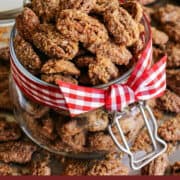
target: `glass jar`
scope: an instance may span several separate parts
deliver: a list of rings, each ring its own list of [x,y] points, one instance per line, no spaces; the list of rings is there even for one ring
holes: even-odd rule
[[[20,124],[25,134],[37,144],[48,151],[58,154],[71,157],[80,158],[96,158],[110,152],[115,152],[121,150],[128,153],[132,157],[132,161],[139,162],[145,160],[145,156],[139,160],[135,160],[125,142],[125,137],[130,144],[133,141],[140,130],[146,124],[150,130],[146,115],[142,108],[143,104],[135,104],[128,107],[119,115],[115,113],[115,117],[111,112],[107,112],[104,108],[100,108],[91,112],[86,113],[74,118],[70,118],[67,111],[61,111],[47,107],[34,101],[25,95],[20,89],[17,81],[13,78],[16,74],[10,77],[10,89],[12,100],[13,100],[15,117]],[[17,58],[13,46],[13,40],[16,33],[15,26],[11,34],[10,45],[11,59],[12,65],[15,64],[18,69],[32,81],[37,83],[41,86],[48,88],[54,88],[59,89],[56,86],[46,83],[29,73],[21,64]],[[106,84],[95,87],[98,88],[105,89],[114,84],[120,84],[126,81],[132,71],[132,68],[121,77]],[[142,21],[145,29],[145,35],[144,35],[146,44],[149,42],[151,33],[149,24],[145,16]],[[135,170],[143,166],[136,166],[132,163],[131,164]],[[122,148],[121,144],[125,144],[126,148]],[[113,121],[118,117],[118,123]],[[153,136],[152,131],[149,136]],[[146,158],[151,156],[149,154]]]

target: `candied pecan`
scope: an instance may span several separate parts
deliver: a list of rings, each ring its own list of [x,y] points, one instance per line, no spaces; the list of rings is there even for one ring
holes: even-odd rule
[[[152,29],[152,33],[153,43],[156,45],[162,45],[167,43],[169,39],[167,34],[153,27],[150,29]]]
[[[30,170],[30,175],[35,176],[50,176],[51,174],[50,160],[50,156],[49,153],[45,153],[41,152],[37,154],[36,154],[32,161],[31,161],[29,169],[30,169],[29,172]]]
[[[26,7],[26,9],[25,7],[23,11],[18,17],[17,15],[16,22],[16,27],[20,36],[21,36],[26,40],[31,42],[32,40],[32,34],[36,32],[40,24],[40,22],[38,18],[34,12],[30,9]]]
[[[133,53],[135,57],[139,55],[139,54],[142,50],[143,49],[145,44],[143,40],[141,39],[139,39],[139,40],[135,42],[131,48],[132,52]]]
[[[171,166],[171,171],[172,175],[180,175],[180,161],[179,161],[175,163]]]
[[[7,79],[9,75],[10,69],[8,65],[4,65],[3,63],[1,64],[0,65],[0,79],[2,84],[3,82],[3,81]]]
[[[108,0],[96,0],[96,3],[93,9],[93,12],[102,14],[104,12],[110,7],[118,7],[119,5],[119,0],[110,0],[112,1]]]
[[[34,45],[48,56],[48,57],[53,58],[60,58],[68,60],[70,60],[75,57],[78,52],[78,43],[69,39],[68,39],[63,36],[58,32],[57,32],[55,27],[51,25],[47,24],[44,24],[40,26],[40,31],[33,34],[32,37]]]
[[[9,94],[9,89],[8,89],[4,90],[4,91],[0,93],[0,109],[12,111],[13,109],[12,101],[11,100]]]
[[[140,22],[143,16],[143,9],[140,3],[136,1],[132,0],[130,0],[126,1],[127,2],[121,4],[121,6],[129,12],[135,21]]]
[[[9,47],[3,47],[5,48],[0,48],[0,60],[2,60],[6,62],[9,62],[10,58],[10,54]]]
[[[41,70],[42,73],[47,74],[57,74],[70,75],[79,76],[80,74],[79,68],[78,70],[77,68],[72,62],[64,60],[58,59],[60,60],[56,59],[52,59],[48,61],[47,61],[43,66]]]
[[[63,137],[73,136],[82,132],[87,128],[87,122],[86,118],[82,118],[80,119],[74,119],[68,122],[63,124],[59,124],[57,127],[57,131],[60,137],[61,136],[63,140]]]
[[[163,27],[164,32],[166,32],[168,34],[169,38],[178,43],[179,43],[180,37],[180,21],[179,23],[175,24],[177,23],[171,24],[165,24]]]
[[[159,127],[158,132],[159,134],[164,140],[169,142],[170,141],[174,141],[172,142],[179,141],[180,141],[180,116],[178,116],[176,117],[166,121]]]
[[[83,56],[81,57],[80,57],[75,61],[75,65],[76,64],[78,68],[84,68],[90,66],[88,65],[92,63],[97,60],[92,56]]]
[[[30,161],[31,161],[32,154],[37,150],[36,146],[31,143],[27,142],[20,141],[18,142],[11,142],[1,143],[0,146],[0,160],[6,163],[14,162],[15,163],[24,164]]]
[[[26,121],[27,126],[33,135],[34,136],[39,139],[41,139],[41,141],[46,141],[46,142],[50,140],[55,140],[57,136],[54,132],[55,128],[54,122],[52,118],[47,115],[38,119],[33,117],[26,113],[23,114],[24,118]]]
[[[25,41],[21,36],[17,35],[14,40],[14,46],[16,54],[17,57],[22,64],[26,68],[31,72],[31,73],[36,74],[38,73],[41,67],[41,61],[39,57],[35,51],[34,50],[31,44]]]
[[[151,162],[141,170],[142,174],[143,175],[156,176],[160,176],[164,175],[167,168],[169,164],[169,162],[168,157],[166,153],[163,154]]]
[[[121,7],[117,8],[111,8],[104,12],[104,18],[106,25],[106,26],[111,35],[113,36],[116,43],[121,44],[126,46],[130,46],[132,45],[139,39],[140,33],[138,24],[131,16],[126,10]]]
[[[104,134],[103,132],[99,132],[94,134],[89,136],[88,139],[88,145],[90,146],[88,146],[91,150],[96,151],[104,151],[108,152],[112,151],[116,151],[117,149],[112,139],[108,134]]]
[[[65,167],[62,174],[66,176],[85,176],[86,174],[86,172],[93,162],[91,159],[91,161],[89,160],[73,160],[69,159],[71,160],[67,160],[67,162],[65,162]]]
[[[94,47],[94,45],[93,45],[89,47],[88,46],[88,51],[89,50],[93,53],[97,54],[99,57],[100,55],[109,59],[114,63],[118,65],[125,65],[129,64],[129,62],[132,57],[132,55],[130,51],[124,46],[120,46],[113,43],[114,42],[106,41],[108,42],[98,45],[100,46]]]
[[[0,142],[3,141],[7,141],[16,140],[20,138],[21,136],[21,131],[17,123],[13,122],[9,122],[4,118],[0,118]]]
[[[96,62],[92,63],[89,65],[89,69],[88,73],[90,78],[93,85],[97,85],[103,83],[107,83],[111,80],[118,77],[119,72],[118,71],[117,67],[113,64],[111,60],[105,57],[102,57],[100,54],[97,58]]]
[[[0,176],[16,176],[23,175],[19,172],[18,168],[15,167],[7,164],[1,163],[0,166]]]
[[[180,55],[180,44],[176,43],[178,44],[170,43],[168,43],[166,48],[165,53],[167,53],[168,57],[167,62],[167,68],[176,68],[180,67],[180,57],[179,59]]]
[[[25,105],[24,108],[25,112],[32,116],[34,118],[41,118],[48,113],[50,109],[47,107],[40,105],[37,103],[29,100]]]
[[[174,92],[179,96],[180,96],[180,70],[167,70],[167,86]]]
[[[104,111],[100,109],[89,113],[89,115],[87,115],[87,121],[88,125],[87,126],[87,130],[91,132],[103,131],[106,130],[107,127],[109,123],[108,115],[109,114]]]
[[[139,134],[135,140],[133,146],[132,145],[132,150],[135,152],[139,151],[152,152],[152,143],[148,133],[148,131],[143,129]]]
[[[80,10],[86,13],[89,13],[95,5],[96,4],[96,0],[60,0],[60,10],[71,9],[73,9]]]
[[[166,90],[164,95],[161,97],[157,99],[157,107],[161,110],[168,111],[166,112],[179,113],[180,111],[180,97],[171,91],[170,90]]]
[[[69,146],[69,148],[70,146],[72,150],[77,151],[81,151],[81,153],[84,149],[85,144],[86,146],[86,136],[84,132],[79,132],[81,133],[78,133],[72,136],[63,136],[63,135],[61,136],[62,140],[62,142]]]
[[[87,175],[90,176],[111,176],[128,175],[129,171],[128,167],[127,167],[121,163],[119,158],[106,158],[106,159],[98,161],[87,171]]]
[[[177,6],[170,4],[166,4],[166,5],[159,8],[157,8],[156,13],[155,11],[154,16],[156,19],[157,20],[162,23],[168,23],[170,22],[174,23],[179,21],[180,19],[180,7],[178,6]]]
[[[64,10],[59,13],[59,18],[57,21],[57,25],[56,23],[57,28],[62,34],[68,38],[71,38],[72,40],[79,41],[86,45],[89,45],[94,44],[98,45],[107,41],[109,37],[108,38],[108,33],[104,25],[102,24],[96,19],[87,15],[87,14],[77,10]]]
[[[75,78],[74,78],[71,76],[67,76],[66,74],[66,76],[58,74],[52,74],[50,75],[42,74],[41,77],[42,80],[48,83],[49,83],[53,84],[58,85],[58,80],[59,80],[69,83],[76,84],[77,86],[78,82]]]
[[[43,22],[47,22],[55,20],[56,14],[59,9],[59,0],[32,0],[32,8],[34,11],[40,18]]]

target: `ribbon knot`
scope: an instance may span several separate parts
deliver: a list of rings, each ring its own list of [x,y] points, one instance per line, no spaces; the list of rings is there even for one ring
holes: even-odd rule
[[[123,84],[117,84],[111,85],[107,90],[91,88],[83,87],[59,81],[59,87],[71,116],[75,116],[98,108],[103,107],[110,111],[121,111],[127,106],[137,101],[143,100],[147,100],[158,97],[162,95],[166,88],[166,70],[165,72],[166,65],[166,61],[167,57],[165,56],[158,62],[151,67],[150,66],[152,58],[152,42],[150,41],[148,45],[141,55],[139,60],[133,70],[133,71],[127,81]]]

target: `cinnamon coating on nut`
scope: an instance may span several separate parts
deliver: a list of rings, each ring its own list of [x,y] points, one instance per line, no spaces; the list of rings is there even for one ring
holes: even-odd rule
[[[77,10],[64,10],[59,13],[59,18],[58,18],[56,26],[59,31],[60,32],[65,36],[68,38],[70,38],[73,40],[82,42],[85,46],[87,45],[96,44],[98,45],[107,41],[109,37],[106,29],[104,25],[102,24],[96,19],[87,15],[87,14]]]
[[[129,170],[126,166],[121,163],[119,158],[106,158],[105,160],[101,160],[96,162],[87,172],[87,175],[90,176],[119,176],[128,175],[129,171]]]
[[[179,21],[180,19],[180,7],[178,6],[177,6],[170,4],[166,4],[166,5],[159,8],[157,8],[156,13],[155,11],[154,16],[156,19],[157,20],[163,24],[168,23],[174,23]]]
[[[52,59],[48,61],[47,61],[43,66],[41,70],[42,73],[47,74],[61,74],[66,75],[79,76],[80,74],[79,68],[78,70],[77,68],[72,62],[64,60],[58,59],[60,60],[56,59]]]
[[[25,41],[21,36],[17,35],[14,40],[14,46],[16,54],[17,57],[24,67],[28,69],[31,73],[35,74],[39,73],[40,67],[41,69],[41,64],[42,64],[40,59],[36,52],[34,50],[31,44]]]
[[[95,61],[96,61],[95,57],[91,56],[81,56],[83,57],[79,57],[75,62],[75,64],[76,64],[78,68],[87,68],[89,65],[90,64],[94,62]]]
[[[136,1],[132,0],[130,0],[126,1],[127,2],[121,4],[121,8],[122,7],[128,11],[136,22],[140,22],[143,16],[143,9],[140,3]]]
[[[36,146],[31,143],[27,142],[20,141],[16,142],[11,142],[1,143],[0,146],[0,160],[6,163],[14,162],[15,163],[24,164],[31,161],[32,155],[36,150],[37,149]]]
[[[113,7],[118,7],[119,5],[119,0],[110,0],[112,1],[108,0],[96,0],[96,3],[93,9],[93,12],[96,13],[101,14],[105,12],[108,8]]]
[[[164,95],[158,99],[157,100],[157,107],[161,110],[163,110],[167,112],[178,113],[180,112],[180,97],[173,92],[169,90],[166,90]]]
[[[106,130],[106,129],[108,126],[109,122],[108,113],[100,109],[98,110],[97,110],[93,112],[89,113],[88,117],[87,118],[87,124],[88,122],[87,129],[88,131],[93,132],[101,131]]]
[[[71,9],[73,9],[80,10],[86,13],[89,13],[95,5],[96,4],[96,0],[60,0],[60,10]]]
[[[42,22],[47,22],[54,21],[55,19],[56,14],[59,9],[59,0],[32,0],[32,8],[37,15],[38,15]]]
[[[153,44],[158,45],[163,45],[167,43],[169,39],[168,35],[165,33],[153,27],[151,28],[152,32]]]
[[[32,41],[32,34],[36,32],[38,28],[38,27],[40,24],[40,22],[36,14],[30,9],[26,7],[25,7],[22,13],[18,16],[17,15],[16,22],[16,27],[20,36],[21,36],[26,40],[30,42]]]
[[[102,132],[97,132],[99,133],[96,133],[92,135],[91,134],[88,138],[88,142],[89,148],[93,151],[103,151],[107,152],[116,151],[117,149],[112,139],[109,135]]]
[[[104,14],[104,18],[106,25],[107,28],[109,32],[113,37],[115,42],[122,45],[129,46],[133,45],[139,38],[140,34],[139,28],[138,24],[132,17],[124,8],[120,7],[119,8],[115,7],[117,8],[109,8]]]
[[[166,121],[159,127],[158,132],[159,134],[164,140],[168,142],[170,141],[174,142],[176,141],[180,141],[180,117],[178,114],[176,117]]]
[[[107,42],[99,45],[100,46],[94,47],[94,45],[93,45],[89,47],[88,46],[88,50],[92,52],[93,53],[97,54],[98,56],[102,56],[106,57],[112,61],[114,63],[118,65],[125,65],[129,64],[130,59],[132,58],[132,54],[131,53],[125,46],[117,45],[115,43],[108,41]]]
[[[167,24],[163,25],[163,29],[165,33],[166,32],[170,38],[172,40],[178,43],[179,43],[180,37],[180,22],[178,23]]]
[[[111,60],[105,57],[99,56],[95,62],[90,64],[88,73],[90,78],[93,85],[104,84],[102,83],[107,83],[111,80],[118,77],[118,72],[119,74],[117,67],[113,64]]]
[[[13,122],[6,122],[8,121],[4,118],[0,118],[0,142],[10,141],[19,139],[21,136],[21,131],[17,123]]]
[[[54,26],[46,24],[44,24],[40,26],[40,31],[32,35],[33,43],[36,47],[46,54],[48,57],[53,58],[61,58],[66,60],[70,60],[75,57],[78,52],[78,43],[67,38],[66,38],[56,31],[56,29]]]
[[[22,175],[20,171],[19,173],[19,169],[15,167],[8,164],[2,163],[0,165],[0,176],[18,176]]]

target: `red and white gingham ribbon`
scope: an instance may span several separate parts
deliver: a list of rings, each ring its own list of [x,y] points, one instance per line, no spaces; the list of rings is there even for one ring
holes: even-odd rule
[[[165,70],[166,66],[166,56],[162,58],[159,62],[150,67],[151,62],[152,58],[152,42],[151,39],[142,53],[140,58],[137,63],[133,71],[125,84],[115,84],[104,90],[102,89],[91,88],[83,87],[72,84],[59,81],[59,88],[57,87],[48,86],[40,82],[35,81],[17,67],[15,62],[11,59],[13,77],[17,85],[23,93],[25,93],[28,97],[36,102],[55,109],[60,110],[64,110],[69,111],[70,115],[73,116],[81,114],[104,106],[107,110],[114,111],[120,111],[127,106],[132,103],[142,100],[146,100],[158,97],[162,95],[166,88],[166,74]]]

